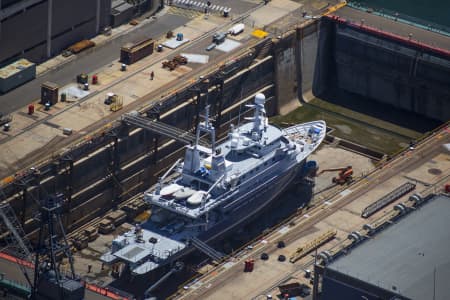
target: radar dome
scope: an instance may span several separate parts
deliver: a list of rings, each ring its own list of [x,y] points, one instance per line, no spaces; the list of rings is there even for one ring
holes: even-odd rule
[[[258,104],[264,104],[266,99],[265,95],[261,93],[258,93],[255,97],[255,103]]]

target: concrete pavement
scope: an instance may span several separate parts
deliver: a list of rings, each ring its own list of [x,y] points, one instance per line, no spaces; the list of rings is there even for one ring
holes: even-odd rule
[[[127,42],[134,41],[143,37],[159,37],[167,32],[185,24],[189,19],[183,16],[167,14],[162,16],[155,22],[149,22],[140,27],[102,45],[94,48],[93,51],[88,51],[80,53],[77,58],[65,64],[58,69],[49,72],[5,94],[0,96],[0,111],[4,113],[10,113],[40,98],[40,87],[43,82],[50,81],[62,86],[74,81],[77,74],[84,73],[90,73],[118,59],[119,55],[120,47]]]

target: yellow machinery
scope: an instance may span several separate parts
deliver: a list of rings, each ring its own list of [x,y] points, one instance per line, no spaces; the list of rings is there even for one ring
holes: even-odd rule
[[[254,30],[251,34],[255,37],[261,39],[265,38],[266,36],[267,38],[268,32],[266,32],[260,29],[258,29]]]
[[[308,243],[304,246],[297,249],[291,256],[289,260],[292,263],[294,263],[312,251],[316,249],[336,236],[337,232],[336,230],[328,230],[328,231],[319,236],[312,241]]]
[[[118,111],[118,110],[122,109],[123,105],[123,98],[117,95],[113,95],[111,98],[110,110],[114,112]]]

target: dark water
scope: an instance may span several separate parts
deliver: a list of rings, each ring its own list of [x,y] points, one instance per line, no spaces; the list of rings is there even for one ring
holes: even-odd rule
[[[376,10],[384,9],[399,13],[400,18],[405,15],[424,20],[424,23],[429,22],[445,26],[450,28],[450,0],[351,0],[351,2],[364,4],[364,6],[372,8]]]

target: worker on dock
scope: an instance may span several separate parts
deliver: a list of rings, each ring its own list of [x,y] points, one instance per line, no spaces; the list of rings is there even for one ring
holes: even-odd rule
[[[150,76],[150,80],[153,80],[154,78],[154,71],[151,71]]]

